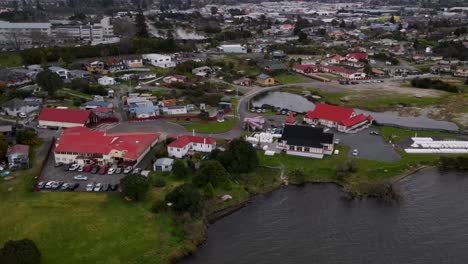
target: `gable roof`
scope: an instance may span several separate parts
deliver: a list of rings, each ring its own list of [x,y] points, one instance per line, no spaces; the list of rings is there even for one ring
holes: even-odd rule
[[[355,58],[357,60],[368,59],[368,54],[364,52],[359,52],[361,53],[350,53],[345,56],[348,58]]]
[[[308,111],[305,117],[311,119],[320,119],[327,120],[335,122],[340,123],[345,120],[350,119],[353,114],[354,110],[350,108],[348,108],[336,106],[326,104],[318,103],[312,111]]]
[[[194,136],[188,135],[184,135],[179,137],[174,141],[167,145],[168,147],[181,148],[185,147],[186,146],[191,143],[213,144],[215,144],[216,140],[212,138],[208,137]]]
[[[259,75],[258,74],[257,79],[265,80],[269,78],[270,78],[270,76],[266,74],[263,74],[263,73]]]
[[[280,141],[287,141],[287,145],[303,146],[317,148],[322,148],[324,144],[333,144],[334,140],[334,134],[330,133],[324,133],[322,128],[311,127],[307,126],[293,125],[285,125],[282,136]]]
[[[354,125],[358,124],[367,120],[371,121],[372,119],[373,121],[373,117],[369,115],[370,116],[367,116],[361,113],[362,114],[357,115],[353,117],[342,121],[341,124],[346,127],[350,127]]]
[[[8,149],[6,156],[8,156],[14,154],[19,154],[28,155],[29,153],[29,147],[28,145],[16,144]]]
[[[67,123],[86,124],[91,114],[91,111],[87,110],[68,109],[50,108],[44,108],[39,115],[38,120],[43,121],[62,122]]]

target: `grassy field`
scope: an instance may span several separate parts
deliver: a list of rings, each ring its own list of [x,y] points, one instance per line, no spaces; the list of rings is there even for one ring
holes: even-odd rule
[[[284,73],[276,76],[274,76],[275,82],[277,82],[281,84],[289,84],[302,83],[306,82],[306,80],[303,76],[296,74],[288,74]]]
[[[0,53],[0,65],[4,67],[12,67],[21,66],[22,64],[22,59],[18,52],[5,52],[4,53]]]
[[[202,133],[221,133],[226,132],[232,129],[237,125],[238,119],[239,118],[233,117],[225,117],[225,121],[223,122],[211,121],[201,121],[179,122],[179,124],[183,125],[188,131],[192,131],[195,130],[195,132]]]
[[[69,95],[74,97],[81,98],[88,100],[91,100],[92,98],[92,96],[88,94],[80,92],[80,91],[73,90],[65,88],[64,88],[60,90],[59,89],[58,94],[60,94]]]

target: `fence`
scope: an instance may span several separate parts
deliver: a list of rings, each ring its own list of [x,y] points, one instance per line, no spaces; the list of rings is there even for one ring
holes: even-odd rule
[[[143,118],[131,118],[126,121],[133,122],[138,122],[149,121],[169,119],[181,120],[185,120],[189,121],[193,119],[201,119],[200,116],[196,115],[179,115],[175,116],[155,116]],[[217,116],[213,117],[208,118],[208,121],[213,121],[217,120]]]
[[[374,121],[374,124],[377,126],[381,126],[397,128],[410,130],[419,131],[420,131],[441,132],[454,134],[463,135],[468,135],[468,131],[464,130],[454,130],[439,128],[428,128],[416,127],[412,127],[394,124],[385,123],[381,123],[376,121]]]
[[[44,169],[47,163],[53,148],[54,147],[56,138],[54,136],[51,141],[50,145],[47,151],[47,153],[44,159],[41,164],[38,174],[35,179],[34,184],[34,191],[39,191],[38,186],[37,186]]]

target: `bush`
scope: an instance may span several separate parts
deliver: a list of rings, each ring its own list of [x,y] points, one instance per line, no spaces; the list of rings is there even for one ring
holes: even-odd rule
[[[175,176],[180,179],[183,178],[187,177],[189,174],[189,170],[183,160],[178,159],[176,160],[175,160],[173,164],[172,171],[174,175]]]
[[[289,172],[289,178],[291,183],[295,185],[303,185],[305,182],[305,175],[303,170],[301,169],[295,168]]]
[[[19,240],[13,241],[12,240],[8,241],[4,244],[3,248],[0,248],[0,263],[11,264],[37,264],[41,263],[41,254],[34,241],[28,239]]]
[[[172,203],[171,208],[177,213],[182,214],[186,212],[193,216],[200,214],[202,210],[203,206],[203,198],[197,188],[190,184],[184,184],[177,187],[172,191],[166,195],[165,199],[165,203]]]
[[[456,93],[460,92],[459,88],[453,85],[444,82],[440,80],[435,80],[428,78],[416,78],[412,80],[411,81],[411,86],[424,89],[433,89]]]
[[[160,188],[164,187],[166,186],[166,182],[163,178],[159,177],[155,179],[154,186]]]
[[[121,179],[120,184],[121,182],[122,192],[125,196],[130,198],[136,201],[142,201],[149,189],[149,182],[147,178],[139,174],[130,174]]]

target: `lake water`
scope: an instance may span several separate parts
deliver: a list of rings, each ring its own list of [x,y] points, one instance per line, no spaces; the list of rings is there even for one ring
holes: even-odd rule
[[[308,263],[321,264],[362,263],[395,264],[406,263],[415,264],[444,263],[451,264],[468,263],[468,175],[454,172],[441,174],[435,169],[425,169],[401,181],[398,185],[402,194],[402,201],[398,204],[387,204],[369,198],[359,201],[346,201],[340,198],[342,194],[340,188],[334,185],[307,185],[303,187],[287,187],[256,199],[252,204],[210,226],[207,241],[194,255],[180,262],[184,264],[251,264],[295,264]]]
[[[423,112],[422,115],[415,117],[400,116],[398,112],[386,111],[388,112],[374,112],[356,109],[356,113],[362,113],[371,114],[377,122],[381,123],[398,125],[410,128],[446,129],[447,130],[458,131],[458,127],[455,123],[444,121],[435,120],[427,117],[427,113]],[[315,105],[302,96],[286,92],[282,92],[274,91],[275,92],[270,92],[252,100],[252,105],[255,107],[260,107],[264,104],[266,104],[287,109],[298,112],[306,112],[313,109]]]

